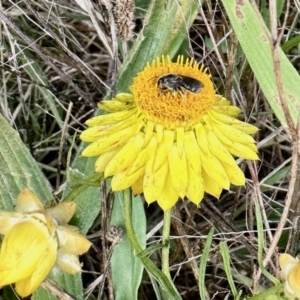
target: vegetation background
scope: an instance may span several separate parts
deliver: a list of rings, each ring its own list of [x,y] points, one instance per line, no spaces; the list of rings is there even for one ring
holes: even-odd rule
[[[260,158],[258,163],[239,161],[248,179],[245,187],[233,187],[230,192],[224,191],[219,201],[207,195],[199,208],[187,201],[177,203],[172,216],[170,265],[173,282],[183,299],[240,299],[274,285],[266,273],[278,276],[278,253],[285,251],[294,255],[298,253],[299,179],[299,133],[298,122],[300,106],[299,93],[299,19],[300,1],[253,1],[245,0],[203,1],[183,0],[179,1],[155,0],[119,1],[101,0],[97,1],[61,0],[56,1],[34,0],[2,0],[0,4],[0,61],[1,90],[0,97],[0,209],[11,210],[20,190],[28,186],[45,202],[49,200],[59,201],[67,196],[78,203],[78,211],[73,221],[94,243],[93,248],[82,259],[84,264],[82,277],[60,274],[52,277],[63,289],[50,280],[30,298],[37,299],[157,299],[160,294],[157,284],[143,269],[123,231],[123,243],[116,245],[117,240],[105,241],[105,235],[101,229],[111,223],[124,230],[122,215],[122,194],[112,195],[104,183],[99,187],[99,178],[93,178],[93,160],[80,157],[80,142],[77,134],[85,127],[83,122],[97,112],[96,103],[120,91],[127,91],[133,78],[146,64],[162,54],[168,54],[173,58],[180,54],[193,57],[208,68],[218,93],[224,95],[242,110],[241,118],[259,127],[260,131],[255,137],[258,143]],[[155,203],[147,207],[139,196],[134,202],[134,220],[137,235],[142,245],[155,245],[160,242],[163,212]],[[207,244],[207,236],[211,227],[215,227],[207,257],[199,271],[199,260]],[[11,288],[0,291],[1,299],[17,299]],[[160,250],[151,253],[151,259],[160,267]],[[227,245],[227,250],[220,251],[220,244]],[[110,272],[107,266],[112,262]]]

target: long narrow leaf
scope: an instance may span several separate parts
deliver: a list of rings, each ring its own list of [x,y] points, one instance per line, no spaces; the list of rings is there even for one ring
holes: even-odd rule
[[[279,102],[278,89],[276,81],[272,56],[272,40],[268,29],[262,19],[254,1],[244,0],[240,1],[228,0],[222,0],[232,26],[236,34],[245,54],[263,92],[271,106],[274,112],[284,127],[286,126],[286,122],[282,108]],[[299,114],[299,104],[300,106],[299,91],[300,79],[299,75],[281,49],[279,55],[284,94],[289,106],[290,113],[296,125]]]
[[[137,256],[131,243],[127,236],[124,224],[124,217],[122,212],[124,208],[122,193],[115,193],[115,203],[112,216],[112,224],[119,228],[123,228],[122,242],[116,246],[111,262],[113,281],[114,285],[115,300],[137,299],[137,294],[143,271],[143,265],[141,261]],[[133,224],[137,239],[142,247],[145,248],[146,244],[146,224],[144,206],[139,196],[138,198],[133,199],[134,203],[132,213]]]
[[[50,186],[31,155],[17,133],[4,118],[0,114],[0,167],[1,171],[0,178],[0,209],[9,210],[14,210],[14,204],[20,191],[26,187],[30,188],[39,198],[44,203],[53,198],[50,190]]]

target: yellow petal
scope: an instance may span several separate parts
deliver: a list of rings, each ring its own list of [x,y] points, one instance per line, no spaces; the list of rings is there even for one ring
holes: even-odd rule
[[[71,254],[58,251],[56,263],[56,266],[59,268],[63,271],[68,273],[73,274],[80,272],[81,272],[81,268],[79,259],[78,255]]]
[[[110,151],[104,153],[100,156],[97,159],[95,163],[95,172],[102,173],[100,172],[104,172],[106,167],[110,161],[118,152],[121,148],[121,147],[114,149]]]
[[[241,121],[236,118],[234,118],[230,116],[226,116],[225,114],[219,113],[213,110],[210,110],[208,113],[210,117],[219,122],[220,125],[225,124],[232,126],[239,126],[247,128],[248,131],[251,127],[253,132],[250,133],[254,133],[258,131],[258,129],[257,127],[247,123]]]
[[[290,287],[294,293],[296,297],[299,297],[300,295],[300,283],[299,285],[300,279],[300,262],[298,262],[291,270],[288,274],[287,279],[288,282]]]
[[[152,155],[153,147],[148,145],[140,151],[136,157],[135,161],[132,164],[128,169],[127,172],[129,175],[137,172],[141,169],[145,170],[145,166],[146,166],[148,159],[149,161],[149,156]]]
[[[190,166],[191,167],[193,168],[195,173],[199,176],[201,176],[201,164],[200,155],[201,157],[200,149],[193,131],[190,131],[185,133],[185,140],[184,142],[185,146],[185,150],[186,156]]]
[[[140,129],[140,124],[134,124],[133,126],[129,127],[118,132],[112,134],[108,136],[103,137],[94,142],[90,144],[83,150],[82,155],[83,156],[97,156],[121,146],[129,139],[137,133]]]
[[[80,135],[80,139],[85,142],[93,142],[100,138],[104,136],[107,136],[108,132],[106,131],[109,130],[111,125],[104,125],[102,126],[96,126],[88,128],[81,133]]]
[[[222,161],[220,162],[228,177],[231,184],[233,184],[237,186],[244,186],[246,181],[245,176],[243,172],[238,166],[239,165],[232,166],[222,162]]]
[[[173,207],[178,200],[178,194],[175,190],[171,182],[170,175],[166,177],[166,181],[163,189],[161,194],[157,199],[157,201],[160,207],[165,211]]]
[[[118,93],[117,95],[110,100],[108,101],[100,101],[98,104],[98,108],[100,109],[107,110],[107,102],[113,101],[127,104],[125,103],[130,103],[134,102],[133,95],[128,93]]]
[[[155,124],[155,130],[158,142],[159,145],[162,141],[163,141],[165,133],[166,133],[166,131],[173,135],[174,137],[174,131],[169,131],[165,129],[163,125],[159,124]]]
[[[129,140],[127,142],[115,156],[114,156],[105,169],[105,177],[108,177],[122,171],[126,170],[135,160],[142,148],[144,144],[144,134],[140,132],[137,134]]]
[[[97,116],[94,117],[86,121],[86,124],[89,126],[96,126],[109,125],[121,122],[129,118],[133,113],[133,111],[131,110],[127,110],[125,111],[117,112],[115,113]]]
[[[135,159],[131,166],[130,166],[125,170],[122,172],[120,172],[113,177],[111,184],[114,191],[121,190],[125,189],[133,185],[140,177],[144,177],[147,162],[148,164],[149,162],[149,157],[152,157],[152,161],[154,159],[153,152],[154,150],[155,152],[155,139],[153,139],[153,141],[138,153],[135,157]]]
[[[56,250],[56,242],[49,234],[46,224],[43,223],[36,219],[30,218],[24,218],[10,229],[5,236],[1,246],[0,257],[0,286],[9,284],[23,280],[32,276],[37,269],[44,274],[42,270],[49,271],[49,265],[53,260],[52,268],[55,258],[49,256],[49,260],[43,256],[44,254],[53,251],[53,246]],[[38,277],[37,281],[41,282],[47,274],[42,278]],[[41,261],[41,258],[45,258],[44,265]]]
[[[143,191],[143,186],[144,176],[142,176],[131,186],[133,194],[135,195],[133,196],[136,196],[142,193]]]
[[[147,122],[147,123],[144,127],[144,147],[146,147],[149,143],[152,137],[155,133],[154,132],[154,126],[153,122]]]
[[[203,126],[197,126],[196,131],[197,140],[200,150],[200,157],[201,159],[202,167],[205,171],[212,181],[218,182],[219,186],[221,186],[226,189],[229,189],[230,183],[229,179],[223,167],[219,161],[211,152],[209,148],[208,142],[206,137],[207,133]]]
[[[240,130],[236,129],[232,126],[224,124],[219,124],[215,122],[210,122],[211,125],[214,131],[218,131],[220,132],[228,138],[229,140],[234,141],[241,144],[253,144],[256,142],[255,141],[251,135],[247,134]]]
[[[213,155],[215,155],[218,159],[218,160],[227,164],[228,165],[232,166],[236,166],[237,164],[236,162],[225,146],[221,143],[214,133],[209,129],[206,130],[206,131],[208,146]]]
[[[237,130],[243,131],[244,133],[249,134],[255,134],[259,129],[255,126],[248,123],[243,122],[239,123],[231,124],[233,125],[231,126]]]
[[[87,252],[90,247],[92,243],[89,241],[82,235],[76,230],[72,227],[58,226],[57,229],[57,236],[58,240],[59,250],[66,253],[79,255],[84,253]]]
[[[130,187],[131,186],[145,173],[145,166],[142,168],[138,169],[135,173],[131,173],[129,174],[128,170],[123,171],[125,172],[120,172],[114,175],[111,182],[111,186],[113,191],[118,191],[123,190]]]
[[[143,183],[143,189],[145,197],[147,202],[150,203],[157,199],[157,197],[161,194],[163,186],[165,185],[166,176],[168,168],[167,160],[161,167],[161,168],[156,171],[154,168],[156,158],[157,140],[155,135],[148,146],[150,155],[149,156],[149,160],[147,161]]]
[[[186,193],[188,180],[187,165],[185,153],[181,153],[181,156],[180,153],[180,149],[178,149],[177,143],[174,143],[169,156],[169,166],[170,174],[173,186],[176,191],[181,198],[185,198],[184,197]]]
[[[259,159],[256,153],[257,149],[255,145],[253,144],[244,145],[228,139],[227,137],[222,134],[222,132],[216,131],[215,130],[215,134],[220,141],[230,153],[238,157],[245,158],[243,159],[257,160]]]
[[[221,193],[223,188],[223,186],[219,185],[218,181],[216,181],[208,176],[204,170],[202,174],[203,176],[203,183],[204,191],[218,199],[219,199]]]
[[[125,110],[128,110],[135,106],[134,105],[133,102],[122,102],[118,100],[104,100],[99,103],[98,104],[99,109],[105,110],[107,112],[113,113]]]
[[[212,109],[218,113],[226,115],[233,117],[236,117],[241,111],[238,107],[234,106],[230,106],[230,101],[226,100],[221,100],[218,104],[213,107]]]
[[[9,229],[23,218],[24,216],[23,214],[18,212],[0,211],[0,234],[5,235]]]
[[[27,188],[25,188],[25,189],[21,191],[18,197],[15,209],[17,212],[24,213],[28,213],[36,211],[42,211],[44,210],[43,205],[39,199]]]
[[[74,214],[76,210],[76,203],[74,202],[62,202],[58,204],[57,205],[46,210],[49,215],[54,219],[56,220],[57,224],[62,225],[66,224],[70,221]]]
[[[185,132],[183,127],[180,127],[176,128],[176,142],[178,154],[179,157],[183,156],[184,146],[184,140]]]
[[[118,132],[127,128],[135,124],[139,124],[139,119],[135,118],[137,117],[133,115],[127,118],[122,122],[121,121],[115,124],[111,124],[99,126],[94,126],[87,129],[82,132],[80,136],[80,139],[86,142],[92,142],[96,141],[101,138],[105,137]]]
[[[30,277],[15,283],[16,292],[22,297],[26,297],[33,293],[39,286],[46,277],[53,267],[55,263],[57,254],[57,243],[55,238],[51,237],[48,242],[48,246],[42,254],[39,260],[35,269]]]
[[[290,265],[295,266],[293,265],[297,264],[297,260],[292,256],[290,254],[284,253],[279,255],[279,263],[280,267],[285,274],[287,274],[290,270],[290,268],[288,269],[285,268]]]
[[[228,106],[230,105],[230,101],[225,98],[221,95],[216,94],[215,96],[215,100],[217,104],[216,108],[218,108],[218,106]],[[215,109],[215,105],[213,108]]]
[[[212,153],[214,155],[218,158],[231,183],[237,185],[244,185],[245,183],[245,178],[244,174],[235,161],[232,156],[222,143],[221,143],[211,130],[207,129],[209,130],[206,131],[207,135],[208,146]]]
[[[200,203],[203,198],[204,194],[203,181],[202,176],[200,177],[198,173],[196,173],[193,167],[194,166],[191,166],[190,162],[187,163],[188,175],[188,183],[186,195],[190,201],[191,201],[197,205]]]
[[[167,160],[161,167],[160,169],[153,173],[147,173],[147,176],[145,176],[144,181],[144,186],[143,190],[145,199],[149,204],[155,201],[161,194],[163,189],[165,185],[166,178],[168,174],[169,168]]]
[[[164,130],[163,133],[163,135],[161,143],[159,143],[158,148],[155,155],[154,167],[154,171],[156,171],[160,169],[163,164],[165,164],[168,159],[168,157],[173,146],[174,140],[174,131]]]

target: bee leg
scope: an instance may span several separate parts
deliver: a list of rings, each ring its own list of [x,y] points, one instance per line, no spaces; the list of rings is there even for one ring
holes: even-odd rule
[[[185,89],[181,87],[179,87],[177,91],[180,93],[181,97],[185,99],[186,101],[186,98]]]

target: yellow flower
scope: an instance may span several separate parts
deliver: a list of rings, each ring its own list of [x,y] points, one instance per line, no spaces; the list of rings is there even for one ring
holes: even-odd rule
[[[282,270],[281,274],[285,282],[284,285],[284,290],[285,296],[291,299],[297,298],[300,299],[300,263],[298,257],[295,258],[288,254],[281,254],[279,257],[279,264]]]
[[[95,164],[95,172],[104,172],[105,177],[112,176],[111,186],[114,191],[121,190],[131,187],[135,194],[143,193],[148,204],[157,201],[163,210],[170,209],[178,200],[186,198],[198,205],[206,192],[218,198],[223,189],[230,189],[230,184],[245,185],[245,178],[243,173],[236,163],[232,155],[257,161],[257,149],[254,139],[249,135],[254,133],[258,130],[255,126],[242,122],[237,119],[240,109],[230,105],[229,101],[221,96],[216,94],[210,76],[203,67],[199,67],[198,62],[179,56],[176,63],[171,62],[169,57],[163,57],[147,65],[145,69],[134,78],[133,83],[130,87],[132,94],[119,94],[110,101],[103,101],[98,104],[99,108],[109,113],[91,118],[86,123],[90,128],[83,131],[80,137],[83,141],[92,143],[83,150],[82,156],[99,156]]]
[[[74,227],[66,226],[75,212],[76,206],[75,202],[61,203],[52,208],[45,210],[42,204],[36,196],[28,189],[24,189],[18,197],[16,207],[16,212],[0,211],[0,234],[5,235],[0,250],[0,288],[9,284],[15,283],[16,292],[23,298],[33,293],[50,272],[54,265],[69,273],[76,273],[81,271],[78,255],[82,254],[88,250],[91,244],[85,237],[79,234],[78,230]]]

